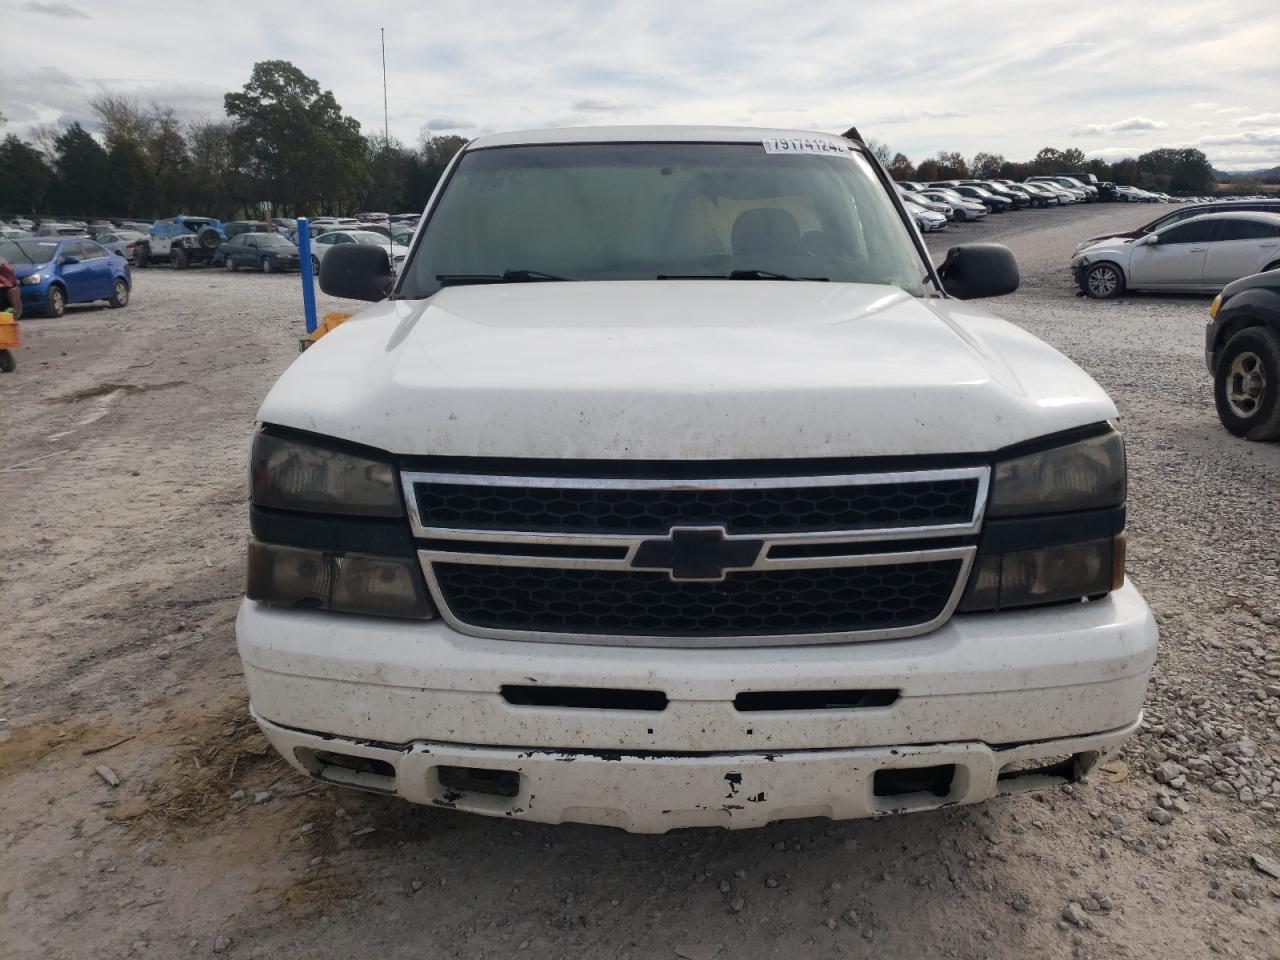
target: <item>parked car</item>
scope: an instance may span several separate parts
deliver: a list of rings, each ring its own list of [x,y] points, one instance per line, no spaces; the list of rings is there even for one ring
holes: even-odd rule
[[[1272,269],[1231,282],[1215,298],[1209,310],[1210,322],[1206,329],[1206,362],[1214,383],[1215,404],[1221,423],[1234,435],[1254,441],[1280,440],[1280,269]]]
[[[223,234],[229,240],[243,233],[275,233],[274,227],[261,220],[239,220],[224,222],[222,226]]]
[[[34,230],[34,235],[40,237],[75,236],[87,236],[86,229],[70,223],[53,221],[44,221]]]
[[[1060,205],[1069,205],[1084,202],[1085,196],[1083,190],[1074,190],[1063,187],[1055,182],[1043,181],[1024,181],[1024,186],[1038,186],[1053,193],[1058,196]]]
[[[146,234],[130,230],[117,230],[113,232],[104,232],[94,239],[114,254],[132,262],[136,261],[140,251],[147,239]]]
[[[253,716],[282,758],[307,777],[518,822],[583,821],[650,833],[691,826],[753,827],[817,813],[837,819],[941,808],[1078,779],[1138,730],[1157,637],[1152,613],[1124,574],[1125,460],[1114,405],[1083,370],[1020,327],[960,301],[1015,290],[1016,264],[998,245],[954,246],[939,274],[861,143],[820,133],[653,126],[640,131],[584,129],[481,136],[459,152],[397,280],[382,249],[359,243],[333,246],[319,272],[326,294],[377,302],[317,341],[284,371],[254,418],[247,593],[235,625]]]
[[[1027,182],[1040,182],[1054,184],[1071,192],[1083,202],[1095,202],[1098,198],[1098,191],[1096,187],[1079,182],[1073,178],[1062,176],[1037,176],[1027,178]]]
[[[954,210],[949,202],[930,199],[917,192],[913,192],[899,189],[898,192],[903,201],[912,203],[934,213],[941,214],[948,222],[955,218]]]
[[[41,312],[52,317],[62,316],[67,303],[88,303],[105,299],[112,308],[124,307],[128,303],[131,289],[131,274],[126,261],[89,238],[34,237],[26,240],[0,240],[0,258],[10,262],[18,279],[24,312]]]
[[[924,188],[910,196],[921,196],[927,199],[951,205],[955,220],[962,222],[968,222],[984,219],[988,214],[988,209],[986,205],[975,199],[966,197],[945,188]]]
[[[156,221],[150,229],[147,241],[134,265],[142,266],[155,261],[169,261],[176,269],[184,269],[197,262],[208,262],[227,238],[223,232],[221,222],[212,218],[177,216]]]
[[[917,225],[922,232],[933,232],[945,230],[947,226],[947,218],[943,214],[932,211],[908,199],[903,198],[902,202],[907,211],[915,220]]]
[[[327,232],[314,240],[311,247],[313,268],[318,271],[326,254],[337,246],[344,244],[359,244],[381,246],[389,255],[393,268],[397,268],[404,262],[407,251],[407,247],[395,243],[379,233],[363,229],[353,230],[340,229]]]
[[[411,243],[414,231],[413,227],[407,227],[402,224],[393,222],[389,229],[386,225],[369,223],[362,226],[362,230],[378,233],[385,238],[391,238],[397,245],[407,246]]]
[[[1011,209],[1021,209],[1032,205],[1029,195],[1022,191],[1015,192],[1002,184],[991,181],[966,180],[959,181],[959,185],[975,187],[984,190],[993,195],[1007,201]]]
[[[983,203],[992,213],[1003,213],[1013,208],[1013,201],[1007,198],[998,196],[983,188],[965,184],[954,181],[929,184],[933,188],[941,187],[949,189],[963,196]]]
[[[1260,271],[1280,268],[1280,214],[1257,212],[1209,213],[1167,226],[1136,239],[1108,239],[1080,250],[1071,261],[1072,273],[1081,290],[1090,297],[1100,299],[1117,298],[1127,290],[1218,291],[1227,283]]]
[[[32,232],[17,226],[5,226],[0,228],[0,239],[22,239],[34,236]]]
[[[1268,212],[1280,214],[1280,199],[1269,201],[1222,201],[1203,204],[1184,206],[1177,210],[1166,213],[1143,225],[1128,231],[1094,236],[1079,243],[1076,248],[1077,253],[1086,247],[1107,239],[1134,239],[1180,222],[1209,213],[1230,212]]]
[[[1064,203],[1062,195],[1050,189],[1043,183],[1023,183],[1017,185],[1023,190],[1027,192],[1040,207],[1057,206]]]
[[[273,218],[272,222],[278,233],[287,236],[295,233],[297,228],[297,218],[277,217],[279,218]]]
[[[258,232],[243,232],[234,236],[219,248],[211,262],[214,267],[220,265],[232,272],[240,268],[257,269],[267,273],[298,269],[300,261],[298,247],[287,238],[272,231]]]

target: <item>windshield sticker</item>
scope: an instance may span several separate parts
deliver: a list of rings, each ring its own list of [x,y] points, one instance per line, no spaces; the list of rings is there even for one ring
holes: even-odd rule
[[[791,137],[789,138],[764,138],[762,142],[767,154],[799,154],[853,157],[848,147],[829,140],[803,137]]]

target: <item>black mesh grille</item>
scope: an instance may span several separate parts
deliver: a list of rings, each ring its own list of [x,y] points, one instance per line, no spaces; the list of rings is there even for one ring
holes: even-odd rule
[[[745,489],[695,490],[488,486],[423,481],[415,485],[422,522],[427,527],[553,532],[589,532],[664,535],[676,525],[722,525],[737,534],[843,530],[968,523],[972,518],[978,482],[974,477],[862,485]]]
[[[734,572],[721,583],[673,582],[665,574],[435,563],[434,569],[444,601],[455,617],[472,626],[561,633],[600,633],[624,636],[710,637],[862,631],[915,626],[929,622],[943,611],[961,570],[959,559],[887,565],[810,570]]]

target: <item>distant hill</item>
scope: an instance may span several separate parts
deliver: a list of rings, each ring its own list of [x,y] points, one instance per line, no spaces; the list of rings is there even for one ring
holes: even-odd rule
[[[1228,183],[1237,178],[1250,178],[1260,180],[1264,182],[1280,182],[1280,165],[1267,169],[1225,171],[1213,170],[1213,177],[1217,183]]]

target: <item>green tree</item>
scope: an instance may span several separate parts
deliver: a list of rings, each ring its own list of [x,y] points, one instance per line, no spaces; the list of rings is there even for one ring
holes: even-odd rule
[[[1003,155],[984,152],[978,152],[973,158],[970,165],[972,176],[977,179],[987,180],[992,179],[1001,175],[1001,168],[1005,161]]]
[[[1064,168],[1064,155],[1062,151],[1051,147],[1045,147],[1038,152],[1031,163],[1035,175],[1043,175],[1061,172]]]
[[[918,167],[916,171],[916,179],[925,183],[933,182],[941,179],[941,168],[938,161],[932,158],[923,161]]]
[[[21,141],[15,135],[9,134],[0,145],[0,211],[31,214],[43,211],[47,206],[47,192],[54,175],[53,171],[39,151]]]
[[[77,122],[73,124],[54,141],[56,178],[51,188],[51,200],[57,212],[82,216],[103,215],[111,201],[111,168],[109,156],[100,143]]]
[[[941,151],[936,155],[940,171],[940,179],[968,179],[970,175],[969,167],[964,157],[958,152],[949,152]]]
[[[1160,148],[1143,154],[1136,158],[1140,182],[1149,183],[1161,190],[1180,192],[1202,193],[1210,189],[1214,181],[1212,168],[1204,153],[1194,148]]]
[[[344,114],[331,91],[322,91],[318,83],[287,61],[273,60],[256,63],[243,91],[224,95],[224,108],[233,125],[231,145],[253,200],[274,200],[292,212],[345,212],[365,198],[371,179],[367,166],[366,144],[355,119]]]
[[[901,153],[896,153],[889,164],[888,169],[890,176],[897,180],[911,180],[915,178],[916,174],[916,169],[907,156]]]

